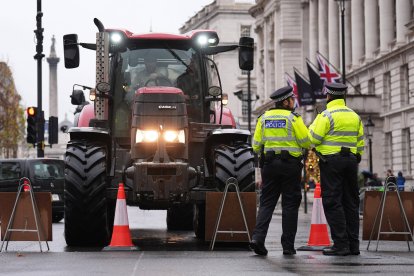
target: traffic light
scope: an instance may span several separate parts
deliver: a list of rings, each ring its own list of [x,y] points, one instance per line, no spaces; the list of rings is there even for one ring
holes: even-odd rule
[[[48,141],[50,145],[53,144],[57,144],[58,142],[58,118],[54,116],[50,116],[49,118],[48,129]]]
[[[27,140],[26,138],[27,143],[36,144],[37,142],[37,107],[28,107],[26,111],[27,111]]]

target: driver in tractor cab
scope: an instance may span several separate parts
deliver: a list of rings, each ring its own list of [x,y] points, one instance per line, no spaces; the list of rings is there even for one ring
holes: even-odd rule
[[[152,56],[148,56],[144,58],[145,69],[137,73],[135,77],[134,87],[137,88],[141,87],[156,86],[171,86],[171,82],[169,81],[168,77],[161,72],[162,68],[159,67],[156,58]]]
[[[188,113],[191,118],[192,112],[197,112],[197,109],[202,108],[197,105],[201,102],[198,100],[200,96],[200,91],[199,86],[200,88],[199,72],[197,66],[196,58],[192,58],[185,72],[178,77],[176,82],[177,84],[176,86],[182,90],[185,96],[188,106]]]

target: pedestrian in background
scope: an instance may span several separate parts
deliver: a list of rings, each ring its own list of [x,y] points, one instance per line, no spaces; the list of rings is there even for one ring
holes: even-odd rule
[[[404,191],[405,179],[405,178],[400,170],[397,175],[397,181],[396,179],[398,190],[400,191]]]
[[[264,159],[262,192],[260,198],[260,205],[255,227],[250,245],[251,249],[258,255],[267,255],[268,251],[265,246],[265,241],[272,216],[280,195],[282,195],[282,231],[281,242],[284,255],[291,255],[296,254],[294,243],[297,230],[298,216],[298,211],[302,196],[301,197],[302,149],[310,146],[308,135],[308,130],[300,116],[294,112],[295,99],[292,88],[288,86],[275,91],[270,98],[275,101],[275,108],[270,109],[258,118],[253,141],[253,150],[258,154],[263,146]]]
[[[327,109],[318,115],[312,124],[309,128],[309,135],[311,142],[315,145],[319,160],[321,179],[322,201],[327,221],[330,227],[332,239],[334,243],[332,247],[324,248],[323,255],[336,255],[340,256],[353,255],[359,255],[359,212],[358,167],[364,147],[363,125],[359,116],[345,104],[345,97],[347,90],[347,86],[340,83],[326,83],[324,89],[327,96]]]

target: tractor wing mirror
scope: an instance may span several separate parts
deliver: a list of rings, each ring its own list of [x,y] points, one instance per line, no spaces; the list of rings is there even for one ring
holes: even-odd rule
[[[74,105],[80,105],[86,101],[85,99],[84,92],[81,90],[73,90],[71,97],[71,104]]]
[[[240,69],[249,71],[253,70],[254,57],[253,53],[254,47],[254,39],[250,37],[241,37],[239,41],[239,67]]]
[[[77,68],[79,65],[79,51],[78,38],[77,34],[68,34],[63,36],[64,54],[64,58],[65,68]]]

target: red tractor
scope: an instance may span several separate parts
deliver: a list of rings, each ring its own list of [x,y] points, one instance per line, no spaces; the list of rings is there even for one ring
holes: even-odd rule
[[[65,207],[65,238],[68,246],[100,246],[108,244],[112,228],[117,189],[120,182],[125,182],[128,204],[138,206],[142,209],[167,209],[167,225],[169,230],[194,229],[197,237],[204,238],[205,228],[205,193],[209,191],[223,191],[227,178],[236,177],[241,191],[254,191],[254,156],[249,142],[250,132],[236,128],[235,122],[230,110],[223,107],[220,76],[213,58],[214,54],[239,49],[239,67],[244,70],[253,70],[253,38],[244,37],[240,38],[240,45],[218,46],[219,38],[215,31],[201,30],[179,35],[154,33],[144,34],[135,34],[125,30],[105,29],[100,21],[95,19],[98,30],[96,44],[78,43],[77,34],[64,35],[65,68],[76,68],[79,64],[79,45],[96,51],[96,87],[90,90],[90,99],[94,98],[93,104],[86,104],[82,90],[74,90],[72,94],[72,104],[78,105],[74,128],[69,129],[70,137],[66,152]]]

